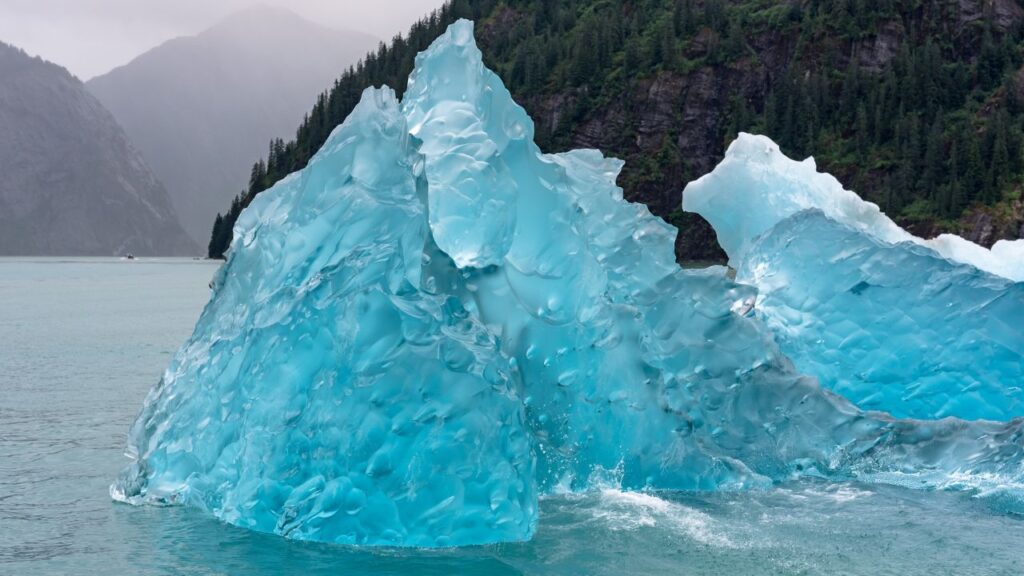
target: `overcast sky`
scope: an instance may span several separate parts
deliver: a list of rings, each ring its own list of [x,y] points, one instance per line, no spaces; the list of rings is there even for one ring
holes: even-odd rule
[[[84,80],[106,72],[170,38],[197,33],[229,14],[251,5],[264,4],[284,6],[307,18],[335,28],[345,28],[364,31],[384,39],[406,29],[420,17],[442,4],[444,0],[0,0],[0,40],[62,65]]]

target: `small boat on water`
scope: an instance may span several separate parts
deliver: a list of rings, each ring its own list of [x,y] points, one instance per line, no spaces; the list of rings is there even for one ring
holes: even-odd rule
[[[128,260],[135,260],[135,256],[131,253],[130,252],[126,254],[125,259]]]

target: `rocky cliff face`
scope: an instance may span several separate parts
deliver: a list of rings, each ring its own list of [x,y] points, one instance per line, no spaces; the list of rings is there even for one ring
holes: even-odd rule
[[[108,111],[86,91],[82,83],[61,67],[27,55],[19,49],[0,43],[0,255],[119,255],[128,252],[146,255],[175,255],[198,254],[198,246],[184,234],[166,192]]]
[[[958,233],[965,238],[983,246],[990,247],[996,242],[1002,239],[1024,238],[1024,203],[1018,200],[1011,203],[1008,210],[998,210],[979,208],[972,209],[960,222]]]

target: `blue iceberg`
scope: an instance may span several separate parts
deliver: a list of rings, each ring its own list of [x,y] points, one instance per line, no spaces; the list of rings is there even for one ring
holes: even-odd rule
[[[801,371],[865,409],[885,411],[897,417],[928,419],[952,416],[967,419],[1007,420],[1024,415],[1024,281],[1024,274],[1024,241],[998,243],[991,252],[952,235],[928,241],[911,236],[882,214],[878,207],[843,189],[832,176],[817,173],[812,158],[800,163],[787,159],[768,138],[743,134],[731,145],[722,163],[711,173],[688,185],[684,194],[684,208],[701,214],[712,223],[741,283],[757,287],[756,314],[776,336],[781,349]]]
[[[626,202],[614,182],[623,164],[592,149],[544,155],[533,141],[533,122],[481,59],[470,22],[459,21],[419,56],[402,103],[387,89],[372,89],[305,168],[258,196],[237,221],[231,251],[196,328],[147,399],[128,441],[132,462],[111,487],[113,498],[130,503],[190,505],[234,525],[295,538],[351,544],[436,547],[529,539],[537,526],[538,497],[558,490],[585,490],[613,473],[624,489],[757,489],[797,476],[901,482],[926,487],[965,487],[975,478],[1019,480],[1021,475],[1020,421],[910,420],[863,410],[797,370],[753,307],[758,290],[730,279],[726,267],[682,271],[672,254],[675,231],[641,205]]]
[[[846,190],[832,175],[818,172],[813,157],[800,162],[788,159],[768,137],[741,133],[729,147],[724,158],[714,171],[687,185],[683,198],[683,208],[711,220],[720,244],[729,256],[731,265],[737,266],[753,242],[785,219],[803,210],[819,210],[827,217],[888,244],[911,243],[928,247],[948,260],[968,264],[983,271],[1018,282],[1024,281],[1024,239],[1013,241],[999,241],[989,250],[955,235],[945,234],[931,240],[925,240],[911,235],[882,213],[877,205],[863,200],[854,192]]]
[[[454,269],[426,264],[435,251],[427,233],[425,183],[393,91],[370,91],[304,172],[294,174],[255,200],[238,221],[237,247],[215,281],[214,294],[188,343],[178,352],[132,431],[132,446],[141,456],[119,490],[162,503],[180,503],[209,510],[229,523],[291,537],[366,544],[445,545],[469,541],[518,539],[532,530],[537,516],[534,462],[521,408],[495,337],[454,298],[446,294]]]

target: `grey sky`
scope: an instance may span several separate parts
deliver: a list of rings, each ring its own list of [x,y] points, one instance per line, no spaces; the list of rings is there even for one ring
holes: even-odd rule
[[[0,40],[62,65],[84,80],[123,64],[139,54],[173,37],[195,34],[232,12],[257,4],[266,4],[284,6],[307,18],[332,27],[360,30],[386,39],[400,31],[404,31],[417,19],[442,4],[442,0],[0,0]]]

